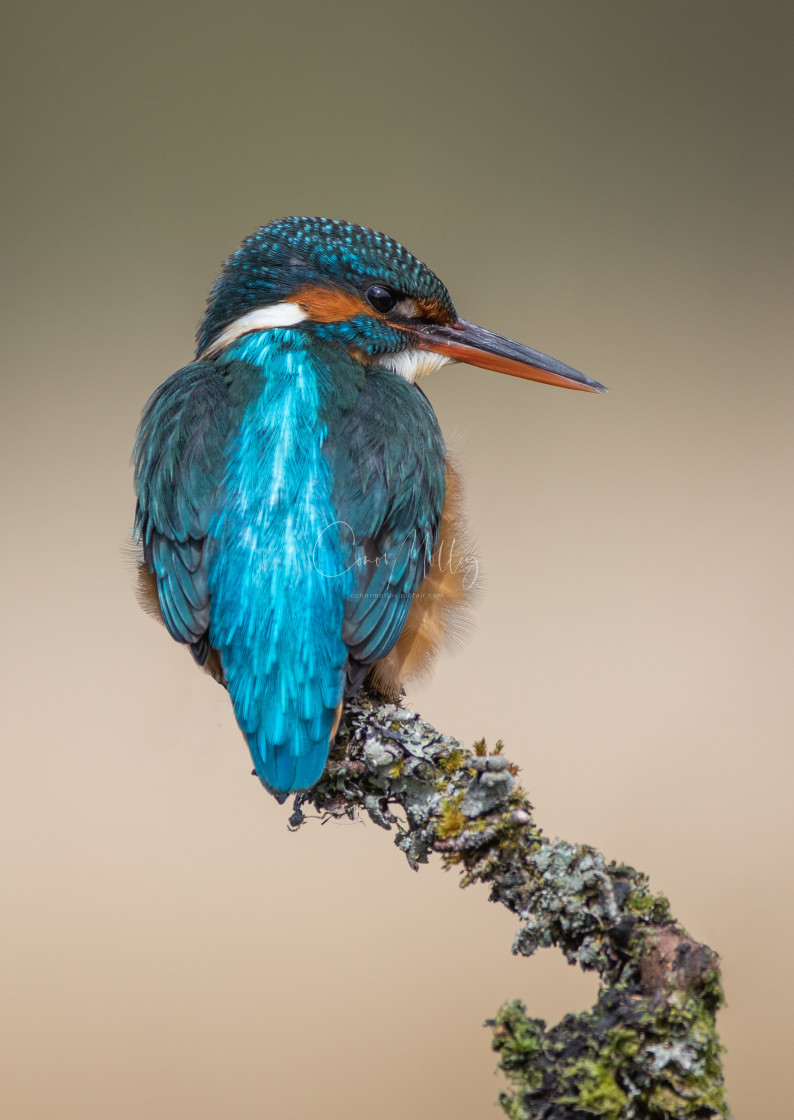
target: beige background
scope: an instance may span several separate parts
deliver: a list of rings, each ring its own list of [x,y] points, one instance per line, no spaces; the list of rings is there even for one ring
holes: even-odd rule
[[[4,641],[0,847],[2,906],[0,1115],[28,1120],[308,1117],[491,1117],[498,1085],[483,1019],[516,995],[548,1020],[592,1002],[595,984],[549,952],[528,963],[510,957],[513,920],[433,866],[414,876],[385,835],[364,824],[312,826],[290,836],[286,816],[256,785],[225,695],[136,607],[120,549],[133,517],[129,454],[141,406],[155,386],[191,356],[193,330],[220,261],[257,224],[291,212],[350,218],[395,235],[440,273],[463,315],[564,359],[611,386],[607,398],[563,392],[457,366],[434,375],[428,392],[466,467],[470,515],[486,584],[474,638],[410,699],[431,721],[466,740],[502,737],[520,764],[543,828],[646,870],[691,932],[723,953],[729,1008],[721,1019],[731,1099],[739,1117],[787,1114],[792,986],[792,397],[792,20],[789,5],[712,2],[296,4],[251,4],[24,4],[4,27],[5,187],[2,428]]]

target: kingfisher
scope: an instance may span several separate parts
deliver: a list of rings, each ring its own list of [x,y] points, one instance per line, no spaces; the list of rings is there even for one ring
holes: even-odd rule
[[[605,387],[559,361],[460,318],[444,285],[429,268],[390,237],[345,221],[291,216],[258,228],[225,263],[210,293],[197,336],[196,359],[164,381],[145,405],[133,453],[137,501],[134,534],[142,549],[139,571],[140,598],[176,641],[189,647],[195,661],[226,687],[260,781],[279,797],[312,787],[321,777],[347,698],[369,678],[387,695],[399,696],[405,682],[424,672],[444,644],[469,596],[460,480],[419,380],[449,362],[460,362],[547,384],[600,393]]]

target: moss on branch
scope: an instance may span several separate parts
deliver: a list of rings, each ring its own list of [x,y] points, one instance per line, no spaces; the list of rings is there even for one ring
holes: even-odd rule
[[[548,1028],[542,1020],[531,1018],[519,1000],[505,1005],[488,1025],[510,1088],[499,1096],[501,1105],[511,1120],[580,1120],[588,1116],[619,1120],[708,1120],[731,1117],[724,1095],[715,1015],[723,1001],[717,955],[692,939],[673,917],[666,897],[651,893],[646,876],[627,866],[608,862],[592,847],[547,838],[534,822],[530,802],[516,780],[517,768],[503,755],[501,742],[489,753],[482,741],[469,750],[404,708],[367,694],[351,702],[322,780],[309,791],[296,796],[290,822],[293,829],[303,824],[307,805],[327,816],[352,816],[363,811],[381,828],[395,831],[395,842],[415,870],[436,852],[448,867],[458,866],[464,885],[487,883],[491,900],[505,905],[520,920],[512,951],[528,956],[541,947],[554,946],[571,962],[598,973],[601,987],[595,1007]]]

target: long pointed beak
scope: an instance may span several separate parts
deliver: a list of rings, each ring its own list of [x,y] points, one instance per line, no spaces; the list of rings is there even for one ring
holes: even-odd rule
[[[519,377],[571,389],[601,393],[609,391],[605,386],[549,356],[462,319],[448,326],[431,324],[411,329],[416,346],[447,357],[452,360]]]

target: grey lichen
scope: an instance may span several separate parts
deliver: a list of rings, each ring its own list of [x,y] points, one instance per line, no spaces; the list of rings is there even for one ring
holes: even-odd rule
[[[323,778],[311,791],[296,795],[290,825],[300,827],[309,804],[325,816],[353,816],[362,810],[381,828],[395,831],[395,842],[415,870],[435,851],[448,867],[459,866],[463,884],[488,883],[491,900],[504,904],[520,920],[512,951],[529,956],[541,947],[556,946],[569,961],[600,974],[600,992],[595,1006],[584,1014],[566,1016],[553,1027],[528,1016],[520,1001],[504,1005],[489,1026],[510,1090],[500,1095],[501,1106],[512,1120],[578,1120],[587,1116],[631,1120],[707,1120],[731,1117],[724,1095],[715,1014],[723,1002],[717,955],[692,940],[673,918],[666,898],[651,894],[646,877],[630,867],[606,861],[602,854],[588,846],[549,840],[534,823],[529,799],[516,780],[517,768],[502,755],[500,742],[491,754],[481,741],[470,750],[439,733],[413,712],[365,694],[350,704]]]

